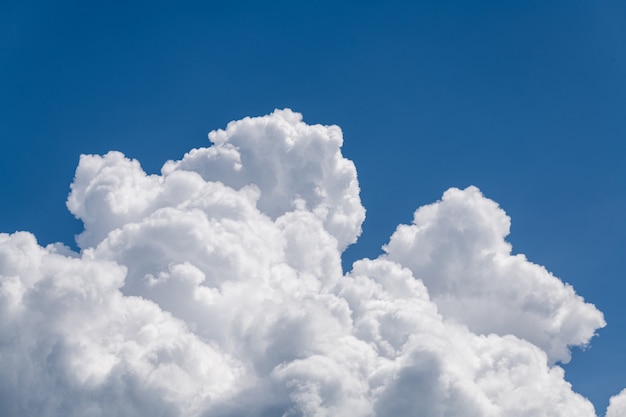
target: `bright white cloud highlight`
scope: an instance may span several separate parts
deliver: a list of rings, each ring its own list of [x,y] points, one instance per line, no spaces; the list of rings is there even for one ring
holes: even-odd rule
[[[0,413],[4,416],[290,416],[487,416],[596,416],[590,402],[572,390],[557,362],[569,360],[569,347],[586,345],[604,321],[601,313],[553,275],[519,255],[513,255],[506,239],[510,218],[475,188],[447,190],[440,202],[416,210],[414,224],[399,226],[379,259],[358,261],[344,276],[339,259],[344,248],[359,237],[364,216],[354,164],[341,155],[342,134],[337,126],[306,125],[298,113],[278,110],[268,116],[239,120],[209,135],[213,146],[192,150],[179,161],[167,161],[160,175],[147,175],[138,163],[117,152],[81,157],[68,202],[69,210],[84,222],[85,230],[77,239],[82,253],[76,254],[59,244],[41,248],[30,233],[1,234],[0,241]],[[612,400],[607,417],[623,416],[623,395]]]

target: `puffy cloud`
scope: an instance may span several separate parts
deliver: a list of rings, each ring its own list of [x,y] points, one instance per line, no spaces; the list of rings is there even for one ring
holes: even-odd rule
[[[611,397],[609,405],[607,409],[606,417],[622,417],[626,416],[626,389],[625,389],[617,395]]]
[[[125,268],[113,262],[96,260],[87,252],[80,258],[72,258],[57,254],[53,247],[41,248],[30,233],[21,232],[12,235],[0,234],[0,275],[3,281],[0,290],[0,336],[0,365],[2,369],[0,409],[3,415],[77,416],[120,415],[130,416],[157,415],[191,415],[202,410],[205,402],[210,399],[229,395],[245,376],[245,369],[240,362],[190,332],[187,325],[148,300],[123,295],[118,289],[124,284]]]
[[[440,315],[435,304],[430,301],[426,288],[421,281],[415,279],[409,270],[393,262],[379,259],[374,261],[364,260],[356,263],[353,270],[342,283],[345,288],[341,294],[349,301],[354,319],[354,330],[358,337],[374,345],[379,355],[391,361],[378,372],[386,376],[375,406],[377,416],[413,415],[418,416],[545,416],[553,415],[594,416],[593,408],[587,400],[571,391],[571,386],[563,378],[563,370],[557,366],[550,366],[545,352],[529,342],[510,335],[477,335],[456,322],[447,320]]]
[[[299,114],[286,109],[264,117],[249,118],[229,123],[227,129],[210,132],[209,139],[214,143],[211,147],[191,150],[181,161],[167,163],[162,170],[165,175],[177,170],[198,172],[205,180],[221,182],[230,187],[237,189],[252,183],[258,186],[262,191],[257,205],[260,210],[274,219],[298,206],[305,208],[321,219],[329,233],[337,239],[341,249],[354,242],[361,232],[361,225],[366,215],[360,201],[356,170],[352,161],[343,158],[340,152],[343,140],[340,128],[336,126],[306,125]]]
[[[605,325],[602,313],[575,293],[571,286],[563,283],[544,268],[528,261],[524,255],[512,255],[510,244],[503,239],[509,234],[510,219],[496,203],[484,197],[475,186],[462,190],[453,188],[445,192],[441,201],[421,208],[415,211],[413,225],[400,225],[384,248],[388,258],[406,266],[427,285],[430,295],[443,315],[466,325],[473,331],[480,333],[513,334],[532,342],[547,352],[551,361],[569,362],[570,358],[569,346],[586,345],[597,329]]]
[[[511,252],[505,239],[510,221],[503,211],[474,188],[447,191],[442,201],[417,210],[413,226],[400,226],[379,259],[357,261],[346,275],[341,271],[341,251],[358,237],[364,216],[354,165],[341,155],[342,136],[339,127],[305,125],[300,115],[284,109],[263,117],[243,119],[209,135],[213,146],[191,151],[179,161],[167,161],[159,175],[147,175],[136,162],[117,152],[81,157],[68,202],[69,209],[84,222],[85,231],[77,238],[82,251],[75,254],[61,244],[39,247],[33,235],[25,232],[0,236],[0,413],[7,416],[37,415],[46,416],[316,416],[595,416],[591,403],[572,390],[556,360],[568,360],[569,346],[586,344],[603,321],[602,314],[546,270]],[[609,413],[619,413],[619,400],[613,401]]]

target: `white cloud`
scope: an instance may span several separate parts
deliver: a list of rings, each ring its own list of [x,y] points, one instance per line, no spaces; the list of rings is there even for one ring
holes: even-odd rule
[[[208,399],[229,395],[245,376],[245,368],[238,360],[221,351],[219,347],[203,341],[190,331],[187,325],[148,300],[123,295],[118,289],[124,284],[125,268],[115,263],[95,259],[87,252],[80,258],[70,258],[56,254],[53,248],[40,248],[31,234],[22,232],[11,235],[1,234],[0,239],[2,285],[0,289],[1,322],[0,366],[2,370],[0,412],[6,416],[33,415],[43,416],[152,415],[185,415],[200,411]]]
[[[207,181],[219,181],[230,187],[238,189],[252,182],[262,190],[258,203],[258,209],[274,219],[298,206],[305,208],[313,213],[323,221],[328,232],[338,240],[341,249],[354,242],[360,234],[365,211],[360,202],[356,170],[352,161],[343,158],[340,152],[343,140],[340,128],[335,126],[308,125],[302,122],[302,116],[290,110],[282,110],[263,117],[249,118],[229,123],[227,129],[210,132],[209,139],[214,143],[212,147],[191,150],[181,161],[167,163],[162,170],[166,175],[175,170],[196,171]]]
[[[609,405],[607,409],[606,417],[622,417],[626,416],[626,389],[625,389],[617,395],[611,397]]]
[[[341,269],[340,252],[358,237],[364,216],[354,165],[340,154],[342,139],[338,126],[307,126],[298,114],[285,109],[260,118],[245,118],[209,135],[215,145],[191,151],[180,161],[167,161],[160,175],[145,175],[139,164],[116,152],[81,158],[67,206],[86,226],[79,238],[80,255],[60,245],[40,247],[30,233],[0,234],[0,412],[6,416],[293,416],[595,416],[591,403],[573,391],[555,361],[569,359],[568,346],[586,344],[597,328],[604,325],[602,314],[544,269],[512,254],[505,240],[510,219],[475,188],[447,191],[442,201],[418,210],[412,226],[400,226],[386,247],[387,254],[375,260],[360,260],[346,276]]]
[[[542,267],[528,261],[524,255],[511,255],[511,246],[505,239],[509,232],[510,219],[496,203],[484,197],[475,186],[463,190],[453,188],[445,192],[441,201],[421,208],[415,211],[413,225],[400,225],[385,247],[388,259],[396,261],[410,268],[416,277],[425,282],[432,298],[443,315],[467,325],[472,331],[480,333],[513,334],[532,342],[547,352],[551,361],[569,362],[570,358],[569,346],[586,345],[597,329],[605,325],[602,313],[575,293],[572,287],[565,284]]]

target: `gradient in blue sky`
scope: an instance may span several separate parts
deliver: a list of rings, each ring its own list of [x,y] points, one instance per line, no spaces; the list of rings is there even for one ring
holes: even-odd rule
[[[377,256],[398,223],[408,223],[416,207],[437,200],[447,188],[476,185],[511,216],[513,250],[546,267],[604,312],[607,324],[586,352],[576,351],[565,371],[575,390],[591,399],[601,414],[610,397],[626,385],[626,308],[623,301],[626,237],[626,3],[615,1],[484,1],[347,2],[114,2],[102,3],[33,1],[7,2],[0,5],[0,185],[0,231],[29,230],[44,244],[61,240],[70,245],[81,227],[64,205],[80,154],[119,150],[140,161],[147,172],[157,172],[164,160],[180,158],[190,148],[207,145],[206,133],[242,116],[267,114],[275,108],[288,107],[303,113],[306,123],[340,124],[346,138],[342,153],[357,164],[363,202],[368,211],[362,238],[343,255],[346,268],[356,258]]]

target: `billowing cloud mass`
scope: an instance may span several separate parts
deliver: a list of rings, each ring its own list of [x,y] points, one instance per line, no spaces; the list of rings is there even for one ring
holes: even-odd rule
[[[341,252],[358,238],[366,212],[360,202],[356,168],[341,155],[342,135],[337,126],[306,125],[299,113],[279,109],[268,116],[242,119],[208,135],[213,146],[192,150],[180,160],[165,162],[160,175],[146,175],[139,163],[117,152],[81,157],[67,203],[70,211],[84,223],[77,254],[61,244],[40,247],[31,233],[0,234],[0,414],[4,416],[155,416],[268,417],[279,416],[421,417],[596,416],[591,402],[573,391],[558,363],[569,361],[571,346],[585,346],[604,323],[603,315],[559,279],[521,255],[513,255],[506,239],[510,222],[504,211],[474,188],[446,190],[441,201],[416,210],[413,224],[399,226],[379,258],[358,260],[345,275],[341,267]],[[625,393],[613,398],[606,417],[625,416]]]

